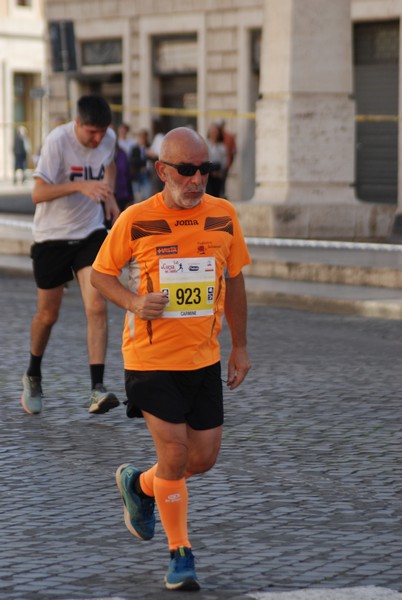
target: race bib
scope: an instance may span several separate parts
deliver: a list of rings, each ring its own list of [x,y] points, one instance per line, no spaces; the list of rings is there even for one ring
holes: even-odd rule
[[[159,265],[160,288],[167,296],[169,301],[164,310],[163,318],[181,318],[213,315],[213,308],[215,288],[215,257],[200,257],[195,258],[174,259],[160,258]]]

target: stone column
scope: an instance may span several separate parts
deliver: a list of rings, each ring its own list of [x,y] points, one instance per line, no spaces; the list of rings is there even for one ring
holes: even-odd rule
[[[257,105],[256,132],[256,190],[252,202],[238,204],[238,211],[246,236],[257,236],[332,239],[383,240],[391,233],[395,207],[361,202],[356,199],[353,188],[355,163],[355,104],[353,100],[352,32],[350,0],[265,0],[261,60],[260,100]]]
[[[330,204],[354,201],[353,183],[354,179],[354,105],[352,98],[352,37],[350,0],[265,0],[261,63],[262,67],[260,87],[261,98],[257,106],[256,175],[257,181],[256,200],[273,204],[325,203]]]

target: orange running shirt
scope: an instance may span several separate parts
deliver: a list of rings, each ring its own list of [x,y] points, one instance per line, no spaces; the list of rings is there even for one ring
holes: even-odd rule
[[[228,201],[205,194],[197,208],[177,210],[167,208],[161,192],[145,201],[128,207],[119,217],[106,238],[93,265],[94,270],[110,275],[120,276],[123,267],[128,263],[130,289],[138,295],[164,290],[170,299],[162,318],[150,321],[142,320],[129,311],[126,315],[122,346],[125,368],[129,370],[192,370],[211,365],[220,360],[220,352],[218,340],[224,304],[225,276],[236,277],[250,260],[235,209]]]

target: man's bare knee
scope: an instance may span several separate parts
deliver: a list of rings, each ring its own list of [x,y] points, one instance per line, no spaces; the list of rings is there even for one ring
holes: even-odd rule
[[[43,326],[47,327],[51,327],[58,321],[59,311],[51,310],[47,309],[43,310],[37,312],[35,316],[35,320]]]

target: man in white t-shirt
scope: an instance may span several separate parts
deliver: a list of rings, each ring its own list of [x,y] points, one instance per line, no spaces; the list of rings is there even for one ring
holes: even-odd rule
[[[119,405],[119,401],[113,393],[107,391],[103,383],[107,341],[107,309],[105,300],[90,282],[91,266],[107,233],[105,221],[115,222],[119,212],[114,196],[115,167],[114,158],[116,143],[115,133],[109,128],[112,118],[110,107],[104,98],[94,95],[85,95],[78,100],[76,121],[56,127],[46,139],[34,174],[35,182],[32,194],[32,200],[36,207],[33,225],[34,242],[31,249],[34,275],[37,286],[37,309],[32,321],[31,334],[30,363],[23,377],[23,390],[21,401],[24,410],[30,414],[39,414],[42,409],[42,382],[41,363],[53,326],[57,320],[66,283],[76,277],[79,283],[87,320],[87,339],[92,391],[89,404],[89,413],[103,413]]]

